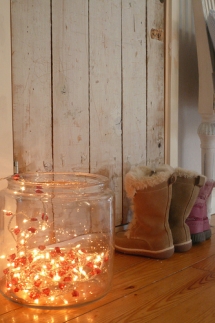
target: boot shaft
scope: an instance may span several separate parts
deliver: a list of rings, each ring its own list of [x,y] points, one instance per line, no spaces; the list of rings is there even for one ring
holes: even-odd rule
[[[169,218],[169,222],[173,237],[173,242],[175,246],[175,250],[181,252],[189,250],[191,248],[192,244],[189,228],[185,222],[192,209],[193,206],[197,198],[200,188],[204,185],[206,177],[195,172],[190,171],[179,168],[178,167],[175,171],[177,178],[172,188],[172,199],[170,207]]]
[[[133,199],[133,212],[135,220],[135,226],[133,226],[132,234],[139,236],[144,229],[144,232],[148,232],[153,235],[156,234],[154,228],[156,228],[156,231],[162,231],[164,227],[168,225],[169,211],[172,193],[172,189],[171,180],[166,182],[155,186],[146,190],[138,190],[135,195]]]
[[[174,222],[174,225],[182,225],[184,221],[188,216],[189,215],[196,200],[198,196],[199,191],[202,184],[202,179],[198,174],[198,176],[191,178],[182,177],[178,177],[173,185],[172,190],[172,199],[170,209],[170,223]]]
[[[208,213],[207,206],[207,202],[214,186],[214,181],[212,180],[207,180],[206,182],[201,188],[199,192],[198,196],[190,213],[186,220],[186,224],[187,224],[190,230],[192,242],[195,243],[203,242],[211,237],[211,231],[207,213]]]

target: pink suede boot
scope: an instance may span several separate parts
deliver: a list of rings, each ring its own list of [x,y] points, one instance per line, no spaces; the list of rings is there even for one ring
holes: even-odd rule
[[[195,243],[203,242],[211,237],[211,231],[207,214],[207,201],[211,193],[215,183],[213,180],[208,180],[205,184],[200,190],[196,201],[187,219],[186,218],[186,223],[189,227],[191,235],[192,242]]]

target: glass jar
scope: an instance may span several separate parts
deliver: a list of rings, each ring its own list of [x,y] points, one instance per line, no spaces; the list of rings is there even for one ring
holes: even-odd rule
[[[46,308],[52,308],[79,305],[93,301],[105,295],[111,287],[114,245],[113,241],[114,225],[113,193],[108,187],[108,179],[100,175],[80,173],[28,173],[17,175],[5,179],[7,187],[0,192],[0,290],[5,297],[22,305]]]

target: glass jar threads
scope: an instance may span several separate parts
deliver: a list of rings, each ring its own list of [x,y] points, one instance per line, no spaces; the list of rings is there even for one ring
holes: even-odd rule
[[[16,174],[6,180],[7,186],[0,194],[0,290],[4,296],[13,301],[29,306],[48,308],[81,305],[95,300],[106,294],[111,286],[112,274],[114,245],[113,241],[114,225],[113,193],[108,187],[108,179],[100,175],[80,173],[37,173]]]

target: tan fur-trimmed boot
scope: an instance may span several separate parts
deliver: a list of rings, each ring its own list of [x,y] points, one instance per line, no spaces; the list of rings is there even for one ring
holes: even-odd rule
[[[174,253],[174,249],[172,235],[169,225],[169,210],[172,194],[172,184],[175,180],[174,171],[170,166],[164,165],[153,172],[150,168],[143,166],[139,166],[126,174],[125,181],[125,187],[127,195],[132,201],[133,214],[133,218],[129,226],[127,231],[115,233],[115,249],[120,252],[145,256],[161,259],[168,258]]]
[[[172,197],[169,214],[169,223],[172,233],[174,246],[176,252],[184,252],[189,250],[192,247],[192,243],[189,226],[185,222],[190,213],[193,206],[197,198],[200,189],[204,184],[206,179],[204,175],[199,175],[198,173],[180,168],[175,169],[176,180],[172,186]]]

